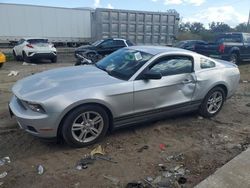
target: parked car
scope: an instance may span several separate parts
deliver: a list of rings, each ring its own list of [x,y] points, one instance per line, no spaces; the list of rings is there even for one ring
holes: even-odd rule
[[[33,60],[47,59],[54,63],[57,62],[57,51],[53,44],[49,43],[48,40],[49,39],[37,38],[22,38],[13,49],[13,54],[16,60],[23,60],[27,62],[29,62]]]
[[[85,45],[81,46],[75,50],[75,54],[76,58],[78,58],[78,54],[83,56],[95,62],[99,60],[103,57],[110,54],[115,51],[124,47],[133,46],[133,43],[128,40],[117,38],[109,38],[111,39],[99,40],[90,45]]]
[[[195,51],[195,48],[197,44],[203,45],[208,43],[207,42],[200,40],[184,40],[179,42],[175,45],[175,47],[180,48],[186,49],[188,50]]]
[[[241,61],[246,61],[250,60],[250,33],[240,33],[236,32],[234,33],[224,33],[217,36],[214,43],[200,44],[196,45],[195,51],[201,54],[208,56],[225,60],[238,64]]]
[[[1,51],[0,54],[0,69],[6,61],[6,57]]]
[[[80,147],[92,144],[104,137],[108,130],[112,130],[121,127],[145,121],[149,121],[175,114],[198,110],[201,115],[205,117],[211,117],[216,115],[221,109],[225,100],[230,97],[235,93],[240,79],[240,75],[237,65],[225,61],[212,59],[187,50],[165,47],[156,47],[134,46],[121,49],[104,58],[94,65],[76,66],[61,68],[38,73],[18,81],[12,88],[13,96],[9,104],[10,114],[15,115],[19,125],[28,132],[36,136],[48,138],[55,137],[63,137],[66,142],[70,145]]]

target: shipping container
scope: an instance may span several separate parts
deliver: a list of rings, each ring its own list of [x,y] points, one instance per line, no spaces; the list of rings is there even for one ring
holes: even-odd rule
[[[73,43],[78,42],[91,41],[91,12],[94,10],[88,9],[72,9],[68,8],[48,7],[42,6],[24,5],[10,4],[0,3],[0,22],[1,26],[0,33],[0,42],[6,42],[16,41],[23,37],[41,37],[48,38],[52,42],[71,42]]]
[[[176,11],[160,12],[134,11],[130,10],[126,10],[108,9],[98,8],[95,12],[94,18],[93,19],[95,23],[94,25],[96,28],[94,35],[95,35],[95,39],[110,38],[114,38],[116,37],[129,39],[136,44],[152,44],[171,45],[176,36],[178,31],[179,15]]]

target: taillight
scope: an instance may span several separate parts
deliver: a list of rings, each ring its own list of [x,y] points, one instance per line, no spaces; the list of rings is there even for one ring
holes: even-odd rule
[[[35,48],[30,44],[25,45],[30,48]]]
[[[220,44],[219,47],[219,51],[220,53],[224,53],[225,47],[225,45],[224,44]]]

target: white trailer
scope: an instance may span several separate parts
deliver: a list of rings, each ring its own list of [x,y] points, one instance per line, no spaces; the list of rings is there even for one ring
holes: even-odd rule
[[[59,43],[67,43],[71,44],[82,43],[87,42],[91,40],[91,16],[93,9],[84,8],[84,9],[61,8],[57,7],[52,7],[38,6],[28,5],[12,4],[0,3],[0,43],[8,43],[15,42],[24,37],[39,37],[48,38],[50,42]]]

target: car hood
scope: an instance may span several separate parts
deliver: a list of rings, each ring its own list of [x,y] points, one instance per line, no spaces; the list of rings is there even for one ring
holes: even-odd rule
[[[75,66],[51,70],[40,73],[35,74],[31,76],[25,78],[19,81],[13,86],[12,90],[14,94],[19,98],[23,100],[32,101],[40,101],[45,100],[51,97],[54,97],[58,95],[62,95],[66,93],[80,90],[89,89],[95,87],[102,86],[119,83],[124,81],[120,80],[116,78],[112,77],[105,72],[92,65],[88,65],[84,66]]]
[[[92,45],[84,45],[79,47],[75,50],[78,51],[91,50],[95,49],[96,47]]]

